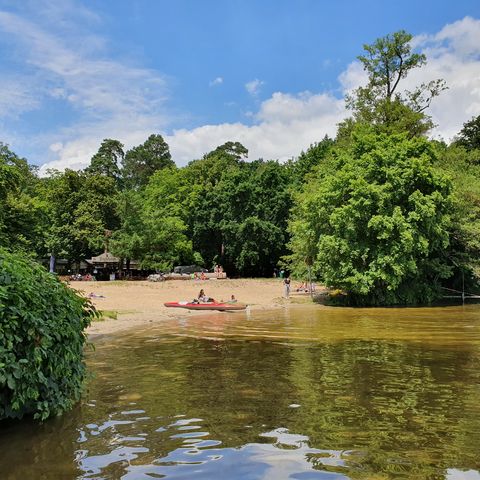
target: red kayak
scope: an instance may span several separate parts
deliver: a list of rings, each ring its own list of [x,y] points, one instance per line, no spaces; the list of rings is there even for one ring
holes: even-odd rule
[[[215,302],[209,303],[191,303],[186,301],[184,302],[168,302],[163,304],[167,307],[182,308],[193,310],[205,310],[228,311],[235,311],[247,309],[245,304],[229,303],[219,303]]]

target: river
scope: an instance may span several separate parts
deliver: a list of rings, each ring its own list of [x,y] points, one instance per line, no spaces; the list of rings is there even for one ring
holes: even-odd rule
[[[98,340],[86,355],[90,374],[86,396],[73,411],[40,424],[29,420],[0,427],[0,476],[1,480],[102,479],[273,479],[357,479],[480,480],[480,306],[390,309],[351,309],[301,305],[274,311],[219,313],[199,317],[186,313],[184,318]]]

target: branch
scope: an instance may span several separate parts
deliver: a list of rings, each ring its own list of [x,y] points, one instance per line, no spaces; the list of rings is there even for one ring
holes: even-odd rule
[[[396,53],[400,60],[399,66],[398,75],[397,79],[393,87],[391,94],[393,94],[398,85],[403,73],[403,58],[397,49],[396,48]]]

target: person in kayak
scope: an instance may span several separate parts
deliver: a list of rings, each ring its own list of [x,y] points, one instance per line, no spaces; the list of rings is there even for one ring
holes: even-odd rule
[[[201,289],[198,296],[198,301],[201,303],[215,303],[215,300],[212,298],[207,296],[204,291],[205,290]]]

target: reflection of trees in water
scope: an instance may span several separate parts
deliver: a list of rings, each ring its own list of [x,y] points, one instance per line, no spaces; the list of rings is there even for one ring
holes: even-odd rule
[[[358,472],[357,478],[370,478],[376,472],[388,479],[403,474],[411,478],[426,479],[443,478],[446,468],[478,468],[478,455],[476,445],[480,444],[480,393],[478,389],[478,352],[473,350],[425,347],[411,343],[349,341],[305,346],[281,345],[266,341],[243,342],[185,339],[169,343],[152,343],[129,347],[127,356],[115,360],[117,370],[138,365],[141,375],[114,374],[126,381],[122,392],[143,392],[139,403],[149,416],[172,417],[177,414],[200,418],[201,429],[209,432],[209,438],[221,441],[223,447],[236,447],[251,443],[270,442],[257,434],[279,427],[286,427],[292,432],[308,435],[310,447],[328,450],[358,450],[360,454],[348,456],[359,466],[349,465],[348,475],[352,477],[352,470]],[[158,433],[148,435],[143,445],[148,448],[151,457],[167,456],[172,450],[181,446],[181,441],[165,434],[160,442]],[[321,469],[329,468],[312,456],[312,464]],[[302,405],[297,410],[288,407],[295,403]]]
[[[73,479],[78,477],[81,473],[74,460],[75,456],[76,442],[78,435],[76,428],[78,421],[78,407],[61,417],[51,419],[42,424],[26,418],[21,421],[9,421],[0,423],[0,479],[5,480],[13,480],[34,479],[38,480],[63,479]]]
[[[270,341],[225,341],[172,337],[137,338],[130,336],[124,340],[99,346],[89,361],[96,375],[90,384],[87,402],[73,412],[43,425],[11,430],[0,438],[2,472],[11,472],[9,479],[40,478],[32,476],[42,465],[48,471],[70,472],[64,478],[78,476],[74,458],[84,451],[79,464],[84,472],[96,460],[106,478],[119,478],[133,465],[151,464],[163,458],[173,459],[184,449],[194,448],[195,441],[188,445],[188,433],[206,441],[204,455],[213,451],[208,448],[236,448],[251,443],[274,443],[274,439],[258,435],[284,427],[294,434],[308,435],[310,447],[321,450],[345,451],[345,466],[327,466],[322,453],[305,454],[314,469],[342,472],[351,478],[388,479],[400,477],[430,480],[444,478],[446,468],[479,469],[480,424],[479,355],[475,346],[441,347],[406,342],[356,341],[303,344],[274,343]],[[2,468],[9,457],[8,464],[24,464]]]
[[[310,445],[317,448],[358,449],[363,453],[354,460],[359,463],[358,478],[371,478],[374,473],[382,472],[388,479],[403,474],[406,478],[427,479],[445,478],[446,468],[478,469],[480,459],[477,447],[480,443],[480,392],[478,388],[478,354],[477,350],[425,349],[410,343],[360,342],[351,341],[337,344],[322,345],[294,351],[291,380],[295,384],[306,407],[289,427],[294,431],[300,431],[310,437]]]
[[[328,450],[358,450],[359,454],[347,455],[348,475],[355,471],[358,478],[370,478],[375,473],[382,473],[386,479],[404,474],[411,478],[427,479],[442,478],[447,468],[478,468],[478,455],[476,445],[480,444],[480,393],[478,389],[478,352],[472,347],[440,348],[405,342],[348,341],[328,344],[294,345],[278,344],[267,341],[219,341],[196,339],[182,339],[170,343],[154,342],[129,347],[127,356],[118,359],[117,369],[130,369],[137,364],[142,375],[118,375],[128,381],[123,390],[142,392],[142,400],[138,402],[149,416],[172,416],[181,414],[202,419],[201,429],[209,432],[209,438],[221,441],[223,447],[236,447],[251,443],[271,442],[257,435],[273,428],[287,427],[291,432],[308,435],[310,447]],[[165,456],[182,442],[166,434],[159,443],[158,432],[143,443],[154,457]],[[313,454],[311,463],[322,469],[328,469]],[[288,408],[294,403],[302,405],[299,409]]]

